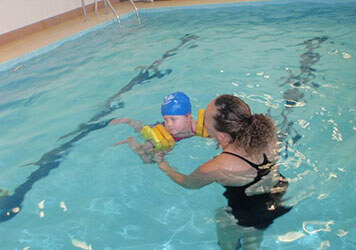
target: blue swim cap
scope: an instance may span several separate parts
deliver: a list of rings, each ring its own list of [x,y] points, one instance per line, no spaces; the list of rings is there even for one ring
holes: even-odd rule
[[[163,103],[161,107],[161,112],[162,116],[167,115],[184,115],[189,113],[190,115],[191,111],[191,107],[190,100],[188,96],[182,92],[176,92],[169,95],[164,98]]]

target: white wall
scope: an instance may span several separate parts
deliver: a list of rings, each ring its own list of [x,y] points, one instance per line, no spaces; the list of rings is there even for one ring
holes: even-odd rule
[[[0,35],[5,33],[37,22],[66,12],[77,8],[81,6],[81,0],[0,0]],[[85,0],[85,4],[88,5],[94,2],[94,0]]]

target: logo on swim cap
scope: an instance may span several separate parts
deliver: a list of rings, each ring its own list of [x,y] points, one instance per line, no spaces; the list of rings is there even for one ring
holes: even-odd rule
[[[190,100],[188,96],[182,92],[176,92],[169,95],[164,98],[163,103],[161,107],[161,112],[162,116],[167,115],[184,115],[189,113],[190,115],[191,111],[191,107]]]

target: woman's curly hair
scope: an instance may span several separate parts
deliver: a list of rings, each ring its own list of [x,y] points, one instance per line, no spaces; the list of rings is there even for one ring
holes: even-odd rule
[[[226,133],[230,135],[232,139],[231,143],[233,143],[238,147],[242,147],[250,155],[261,154],[265,153],[271,143],[275,141],[276,137],[276,129],[273,120],[265,114],[251,114],[251,111],[249,107],[244,101],[237,97],[232,95],[220,95],[215,101],[215,106],[217,109],[217,114],[214,116],[215,122],[214,126],[217,131]]]

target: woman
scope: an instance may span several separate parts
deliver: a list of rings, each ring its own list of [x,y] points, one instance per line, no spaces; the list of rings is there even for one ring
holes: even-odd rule
[[[274,219],[282,215],[292,209],[281,206],[281,199],[288,186],[288,182],[278,171],[278,166],[274,163],[277,159],[277,150],[276,129],[274,123],[267,115],[259,114],[252,114],[248,105],[237,97],[230,95],[222,95],[212,101],[206,108],[204,124],[210,136],[215,139],[222,148],[223,152],[211,160],[205,163],[189,175],[182,174],[173,169],[169,164],[161,159],[158,164],[160,168],[164,172],[178,184],[186,188],[200,188],[211,183],[216,182],[227,188],[224,194],[228,201],[228,207],[218,209],[216,215],[219,244],[222,249],[236,249],[242,241],[242,249],[258,249],[263,236],[263,230],[273,223]]]

